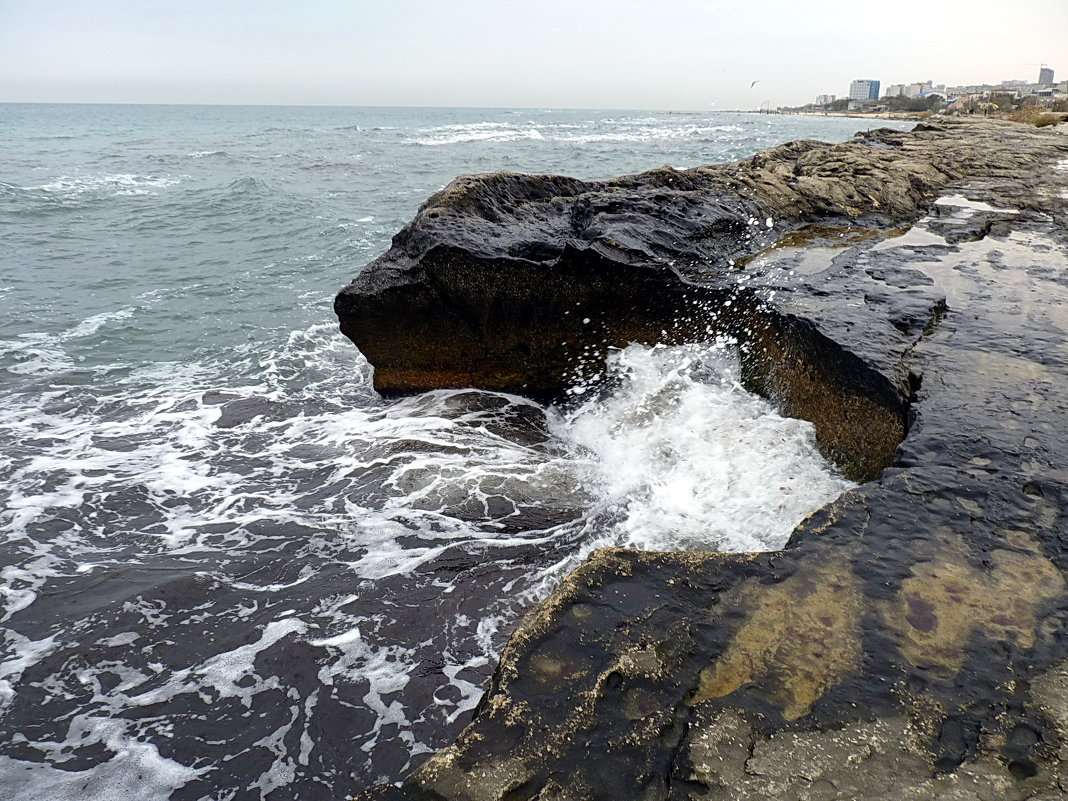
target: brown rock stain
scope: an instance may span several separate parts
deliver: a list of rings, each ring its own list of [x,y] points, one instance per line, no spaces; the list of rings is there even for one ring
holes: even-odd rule
[[[768,588],[750,581],[740,592],[739,605],[753,609],[722,656],[701,672],[697,689],[689,703],[696,704],[709,699],[727,696],[747,684],[760,681],[770,688],[771,701],[781,706],[786,720],[794,720],[808,713],[815,703],[827,690],[858,670],[862,654],[859,621],[863,598],[848,559],[839,557],[817,565],[807,566],[787,580]]]
[[[743,361],[743,382],[749,390],[775,401],[783,414],[812,422],[815,427],[817,445],[824,456],[836,464],[847,477],[858,482],[874,480],[892,463],[898,446],[906,434],[905,407],[901,397],[877,399],[870,394],[860,391],[835,367],[822,361],[817,355],[819,347],[798,331],[780,330],[775,319],[753,319],[748,328],[749,353]]]
[[[1020,532],[1011,532],[1006,539],[1013,549],[997,549],[990,554],[991,569],[984,571],[967,562],[962,542],[945,541],[933,560],[915,564],[896,600],[882,606],[882,613],[887,625],[899,635],[902,653],[913,664],[935,670],[946,676],[952,676],[963,667],[966,646],[975,632],[980,631],[991,639],[1015,642],[1021,648],[1033,647],[1042,607],[1065,592],[1065,581],[1054,564],[1041,554],[1037,545],[1029,536]]]

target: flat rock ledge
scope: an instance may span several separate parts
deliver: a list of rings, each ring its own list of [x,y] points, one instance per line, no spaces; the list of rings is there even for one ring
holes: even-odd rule
[[[336,297],[341,327],[374,365],[376,388],[389,394],[466,385],[558,398],[614,345],[695,341],[726,334],[739,340],[746,385],[815,425],[819,447],[860,485],[802,522],[783,551],[759,554],[598,552],[519,622],[472,722],[453,745],[434,755],[400,785],[374,788],[365,797],[401,801],[540,801],[702,799],[1063,799],[1068,795],[1068,137],[1058,129],[1033,129],[1011,123],[946,121],[903,132],[876,129],[843,144],[792,142],[739,163],[679,171],[667,168],[605,182],[506,174],[461,177],[431,198],[383,254]]]

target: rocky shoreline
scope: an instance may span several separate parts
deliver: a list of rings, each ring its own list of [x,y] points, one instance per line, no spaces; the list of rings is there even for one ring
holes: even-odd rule
[[[372,789],[370,798],[541,801],[572,799],[1056,799],[1068,792],[1068,424],[1068,135],[995,121],[944,122],[904,132],[876,129],[845,143],[792,142],[739,163],[678,171],[667,168],[605,182],[508,174],[461,177],[437,194],[335,301],[341,327],[375,366],[375,387],[388,394],[467,385],[557,399],[584,382],[608,349],[634,341],[676,343],[727,335],[739,340],[746,386],[774,400],[784,412],[814,422],[821,451],[862,484],[801,523],[783,552],[756,554],[599,552],[519,623],[470,727],[398,787]]]

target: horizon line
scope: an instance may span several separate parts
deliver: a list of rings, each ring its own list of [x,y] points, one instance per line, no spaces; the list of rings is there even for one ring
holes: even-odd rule
[[[316,103],[253,103],[231,102],[154,102],[132,101],[76,100],[0,100],[0,105],[84,105],[147,106],[279,108],[400,108],[423,109],[505,110],[600,111],[651,111],[684,113],[738,113],[761,112],[760,108],[747,109],[733,108],[629,107],[555,106],[541,105],[530,106],[512,105],[440,105],[406,104],[386,105],[378,104]]]

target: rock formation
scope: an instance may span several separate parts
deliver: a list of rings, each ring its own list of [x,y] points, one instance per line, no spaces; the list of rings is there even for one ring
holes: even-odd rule
[[[340,325],[374,365],[376,388],[389,393],[468,385],[554,398],[580,378],[584,360],[627,342],[681,342],[727,333],[740,340],[746,384],[813,424],[823,453],[863,484],[802,522],[782,552],[758,554],[599,552],[520,622],[473,722],[455,744],[431,758],[400,787],[372,791],[371,798],[542,801],[570,799],[1056,799],[1068,794],[1068,345],[1068,169],[1068,136],[1006,123],[945,123],[908,132],[873,131],[841,144],[793,142],[736,164],[677,171],[666,168],[605,182],[506,174],[462,177],[428,200],[388,250],[337,296]]]

